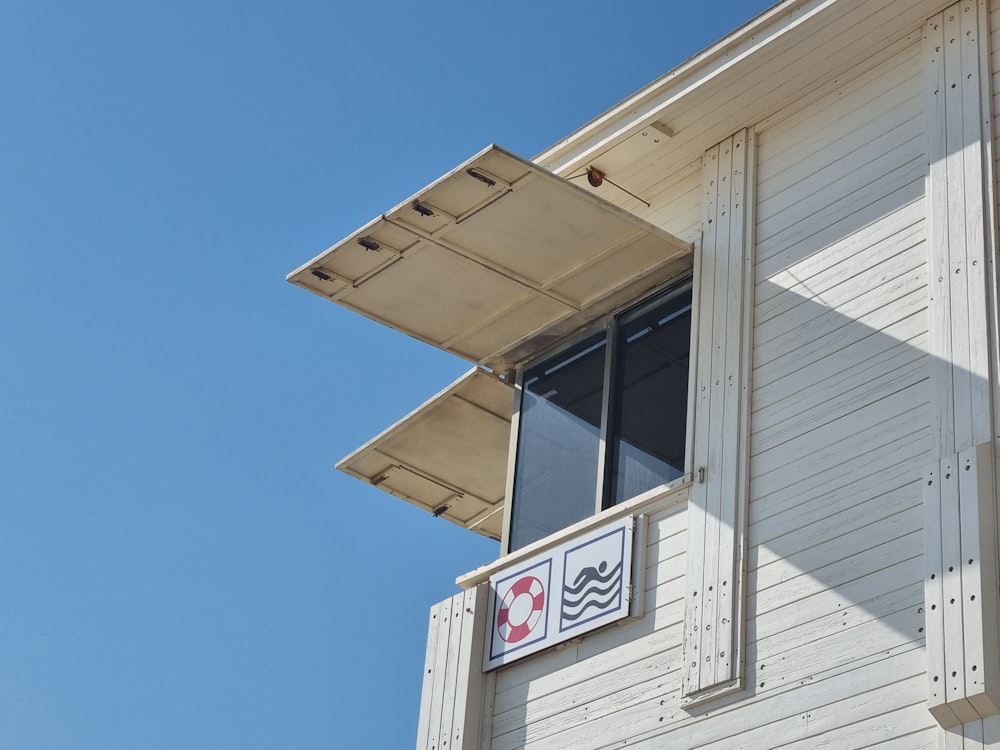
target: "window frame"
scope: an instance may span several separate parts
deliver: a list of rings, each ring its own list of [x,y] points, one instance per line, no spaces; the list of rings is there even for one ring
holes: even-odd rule
[[[598,442],[597,471],[593,512],[582,520],[590,520],[623,504],[630,504],[643,497],[655,498],[681,483],[689,482],[693,472],[693,414],[695,403],[696,361],[695,350],[698,322],[698,289],[693,272],[664,284],[613,312],[578,330],[553,346],[518,364],[515,369],[515,391],[509,445],[501,545],[501,557],[510,554],[511,531],[523,395],[523,380],[526,370],[575,346],[588,337],[603,331],[607,348],[603,373],[600,433]],[[615,423],[617,402],[611,391],[615,384],[615,368],[619,366],[621,329],[657,307],[686,292],[691,294],[688,357],[688,373],[684,446],[684,463],[681,476],[614,503],[614,493],[611,484],[615,435],[611,434],[611,425]],[[513,551],[519,551],[543,543],[564,529],[560,529]]]

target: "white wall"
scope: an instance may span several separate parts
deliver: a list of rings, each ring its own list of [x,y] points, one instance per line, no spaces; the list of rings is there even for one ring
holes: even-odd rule
[[[790,113],[759,134],[757,255],[750,519],[749,681],[783,741],[838,747],[886,740],[901,748],[935,744],[937,731],[925,705],[921,474],[931,450],[924,186],[925,172],[924,77],[918,37],[889,59],[795,113]]]
[[[864,746],[915,748],[936,746],[938,731],[926,707],[920,473],[930,454],[924,182],[925,173],[924,90],[919,33],[826,90],[814,92],[767,121],[759,130],[751,452],[747,690],[689,713],[680,708],[680,663],[683,614],[686,514],[681,506],[651,519],[646,617],[504,668],[497,673],[492,748],[590,748],[627,746],[697,748]],[[648,217],[682,235],[691,234],[699,221],[700,169],[667,165]]]
[[[642,619],[612,626],[560,649],[551,650],[502,668],[497,672],[492,750],[521,748],[527,746],[581,748],[602,746],[610,737],[628,737],[638,729],[654,729],[661,721],[665,689],[672,689],[674,704],[679,692],[684,590],[686,515],[682,504],[651,515],[648,528],[646,587],[646,614]]]

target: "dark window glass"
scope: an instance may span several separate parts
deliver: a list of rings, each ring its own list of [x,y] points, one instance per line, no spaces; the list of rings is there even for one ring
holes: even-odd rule
[[[605,334],[601,333],[525,371],[523,378],[513,505],[509,548],[513,551],[595,513],[596,502],[605,354]]]
[[[519,420],[508,551],[514,551],[596,513],[599,508],[615,505],[680,477],[684,473],[685,459],[692,296],[689,281],[613,319],[605,330],[526,368],[522,373]]]
[[[620,326],[618,342],[617,384],[613,391],[616,401],[614,425],[614,450],[612,462],[612,493],[605,505],[616,504],[681,476],[684,469],[691,314],[691,295],[690,290]]]

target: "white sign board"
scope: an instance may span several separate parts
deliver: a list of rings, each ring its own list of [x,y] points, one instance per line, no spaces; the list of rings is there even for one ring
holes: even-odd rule
[[[487,635],[483,668],[487,671],[626,617],[629,613],[632,570],[634,518],[626,517],[573,539],[521,562],[491,577]]]

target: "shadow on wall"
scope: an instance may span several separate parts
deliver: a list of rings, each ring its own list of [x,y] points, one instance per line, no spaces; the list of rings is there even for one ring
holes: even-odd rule
[[[759,711],[763,698],[786,695],[769,722],[815,710],[818,715],[838,711],[838,701],[881,701],[879,712],[924,703],[927,699],[924,630],[922,472],[933,455],[928,316],[927,248],[923,223],[922,179],[912,177],[891,194],[898,202],[889,213],[883,200],[814,231],[815,243],[800,237],[780,258],[773,254],[758,264],[752,394],[746,670],[745,691],[688,715],[680,706],[684,586],[656,580],[655,563],[650,569],[658,607],[638,622],[611,628],[530,664],[516,666],[497,682],[511,711],[496,717],[494,750],[542,741],[561,747],[603,747],[609,741],[589,734],[609,721],[599,734],[640,741],[674,729],[680,742],[702,747],[732,736],[744,723],[737,714]],[[604,674],[590,666],[612,662],[600,656],[618,648],[639,659]],[[691,721],[725,709],[738,712],[721,724]],[[823,257],[823,270],[808,270],[812,260]]]
[[[918,38],[892,60],[759,134],[750,434],[745,690],[687,713],[680,705],[684,604],[683,562],[668,579],[665,565],[649,567],[657,607],[639,621],[601,631],[560,652],[548,652],[500,671],[492,750],[527,746],[597,748],[617,746],[660,748],[668,731],[671,746],[707,748],[762,747],[820,737],[827,746],[867,745],[912,733],[913,747],[937,746],[937,724],[927,709],[928,665],[925,647],[923,473],[941,451],[932,375],[952,367],[931,355],[929,305],[932,289],[925,189],[928,173],[925,65]],[[941,148],[951,156],[930,165],[936,178],[973,145],[958,141]],[[951,371],[973,391],[990,389],[990,384],[971,372]],[[649,552],[672,560],[664,544],[684,542],[679,532]],[[973,140],[979,137],[977,126],[948,130]]]

